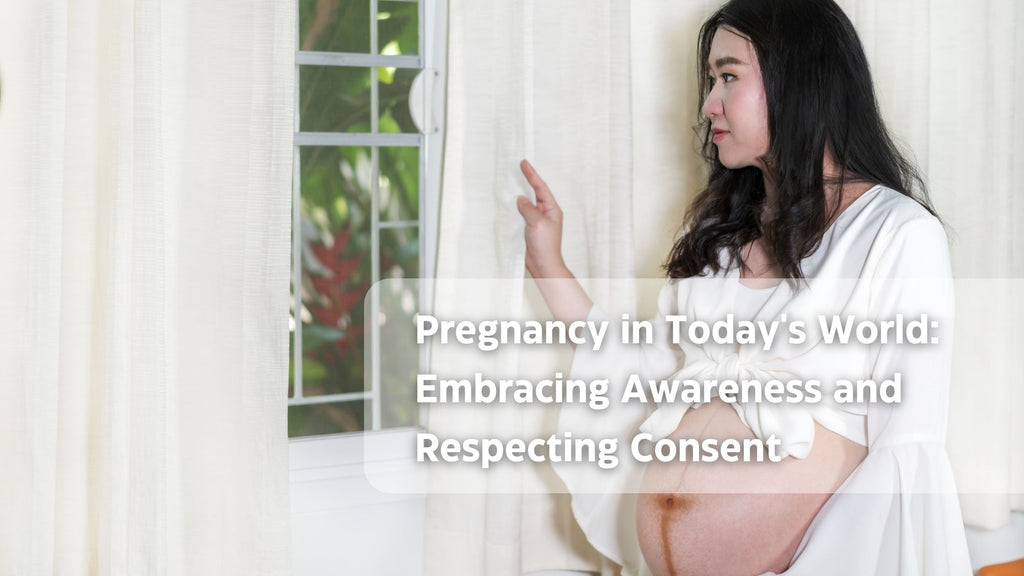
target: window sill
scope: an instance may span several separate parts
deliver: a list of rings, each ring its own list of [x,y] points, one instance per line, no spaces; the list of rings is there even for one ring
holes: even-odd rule
[[[333,510],[421,499],[426,490],[427,482],[425,470],[415,468],[415,436],[419,428],[400,429],[374,432],[328,435],[292,439],[289,444],[292,514],[320,513]]]

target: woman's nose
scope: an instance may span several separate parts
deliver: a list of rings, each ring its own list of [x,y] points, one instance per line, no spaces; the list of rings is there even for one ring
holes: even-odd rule
[[[717,90],[713,87],[706,97],[701,109],[702,114],[708,119],[713,120],[722,114],[722,103]]]

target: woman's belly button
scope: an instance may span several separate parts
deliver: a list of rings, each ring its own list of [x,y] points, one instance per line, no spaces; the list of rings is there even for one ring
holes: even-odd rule
[[[864,448],[820,426],[816,426],[814,447],[806,459],[787,458],[778,463],[651,463],[646,469],[637,508],[637,525],[639,542],[647,564],[655,576],[728,575],[756,576],[768,571],[779,573],[785,571],[807,528],[821,506],[863,458]],[[752,432],[744,426],[731,406],[717,400],[698,409],[690,410],[671,438],[754,438]]]

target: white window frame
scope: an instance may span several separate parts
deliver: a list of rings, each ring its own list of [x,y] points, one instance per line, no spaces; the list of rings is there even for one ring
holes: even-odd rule
[[[419,6],[419,55],[396,56],[311,52],[296,50],[296,79],[300,65],[345,65],[376,67],[420,67],[433,77],[423,82],[429,89],[423,91],[424,102],[413,104],[420,106],[420,116],[428,121],[421,134],[348,134],[300,133],[298,116],[296,112],[293,184],[293,206],[299,206],[300,146],[323,145],[394,146],[420,144],[420,215],[419,220],[420,276],[432,277],[436,268],[445,108],[443,99],[446,74],[447,0],[397,0],[417,2]],[[290,478],[294,498],[299,484],[333,479],[350,480],[361,486],[365,480],[364,466],[368,463],[408,461],[412,456],[416,433],[423,428],[415,427],[380,430],[379,403],[372,397],[373,429],[360,432],[290,438]],[[306,512],[319,506],[325,511],[408,500],[408,495],[388,494],[362,489],[336,491],[314,502],[299,503]],[[374,199],[372,235],[374,280],[379,277],[377,250],[378,217],[376,207],[378,182],[375,174],[371,179]],[[298,210],[293,210],[293,281],[301,277]],[[371,73],[371,119],[373,131],[377,131],[378,113],[377,77]],[[301,389],[301,336],[297,333],[294,355],[296,391]],[[423,282],[420,291],[420,309],[429,313],[433,297],[430,283]],[[373,392],[332,395],[326,398],[333,400],[367,398],[367,394],[379,395],[379,383],[375,383]],[[406,478],[408,490],[422,492],[426,479],[413,475]],[[371,52],[378,51],[376,27],[371,27]],[[425,350],[421,350],[421,364],[425,369],[429,359]],[[378,0],[369,0],[372,15],[377,14]],[[374,168],[378,166],[377,151],[374,147]],[[298,82],[296,88],[296,108],[298,104]]]
[[[417,101],[410,97],[410,104],[418,109],[421,122],[427,123],[420,134],[378,134],[378,78],[371,72],[371,134],[300,132],[300,118],[296,112],[293,165],[293,206],[299,206],[301,191],[300,149],[304,146],[371,146],[374,173],[371,179],[371,273],[373,282],[380,280],[379,259],[379,230],[413,222],[380,222],[377,207],[379,194],[377,173],[379,169],[378,146],[418,146],[420,165],[418,234],[420,276],[432,278],[436,265],[444,117],[443,90],[446,74],[445,58],[447,22],[447,0],[391,0],[417,3],[419,10],[419,54],[396,56],[375,54],[379,51],[376,26],[371,26],[370,54],[320,52],[296,50],[296,78],[301,65],[354,66],[373,69],[383,67],[408,68],[424,70],[417,82],[423,100]],[[289,406],[360,400],[370,400],[370,424],[362,434],[381,430],[379,355],[373,354],[369,370],[373,380],[367,391],[304,397],[302,383],[302,332],[297,329],[293,351],[294,397],[289,399]],[[293,292],[301,294],[301,250],[299,212],[293,211]],[[432,296],[431,283],[423,283],[420,292],[420,310],[429,312]],[[375,19],[378,9],[378,0],[369,0],[371,19]],[[420,366],[426,370],[429,359],[424,349],[421,353]],[[330,434],[319,437],[296,438],[292,441],[318,439],[328,441]],[[377,333],[375,329],[369,347],[377,349]],[[296,83],[296,110],[299,102],[298,83]],[[409,429],[412,434],[419,427]]]

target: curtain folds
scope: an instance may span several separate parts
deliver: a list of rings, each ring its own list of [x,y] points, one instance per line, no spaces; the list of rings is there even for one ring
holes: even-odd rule
[[[0,521],[0,574],[287,574],[289,570],[287,431],[288,306],[295,10],[293,1],[239,2],[76,1],[0,2],[0,212],[0,323]]]
[[[519,171],[519,161],[527,157],[545,178],[565,213],[563,249],[568,266],[581,278],[630,277],[633,273],[630,186],[632,155],[629,107],[629,4],[628,0],[502,1],[451,0],[449,7],[447,126],[437,276],[443,279],[506,278],[488,291],[470,290],[471,283],[436,295],[434,314],[444,318],[467,318],[479,310],[539,317],[545,305],[524,292],[523,221],[516,208],[516,196],[533,193]],[[512,471],[488,473],[491,494],[430,495],[427,504],[426,575],[515,575],[549,568],[600,570],[600,561],[573,522],[566,495],[544,494],[554,480],[552,472],[519,467]],[[448,438],[464,433],[537,438],[553,432],[557,413],[552,410],[498,410],[475,422],[442,406],[430,409],[429,428]],[[473,367],[489,374],[548,375],[568,367],[568,357],[530,358],[505,350]],[[447,355],[435,349],[431,364],[438,373],[472,373],[466,356]],[[632,301],[632,293],[613,293],[609,281],[587,285],[592,296],[604,305],[611,299]],[[443,471],[433,468],[434,483]]]

